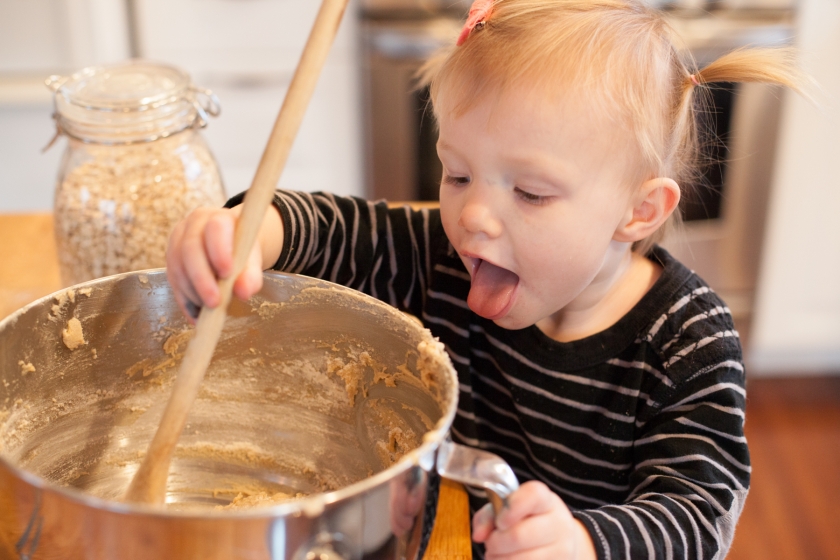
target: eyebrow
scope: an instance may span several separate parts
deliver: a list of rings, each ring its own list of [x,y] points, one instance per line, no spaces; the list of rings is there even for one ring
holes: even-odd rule
[[[523,157],[511,157],[508,161],[510,164],[523,171],[527,171],[523,173],[559,187],[565,187],[570,176],[574,176],[576,172],[573,165],[564,164],[547,166],[541,165],[543,158],[525,156]]]
[[[546,170],[527,173],[537,179],[565,190],[568,186],[568,180],[563,178],[563,175],[574,174],[575,170],[567,165],[562,165],[556,172]],[[540,163],[541,158],[526,155],[517,157],[509,156],[508,163],[511,165],[520,169],[532,169]],[[442,140],[439,139],[437,143],[438,149],[456,154],[460,153],[455,147]]]

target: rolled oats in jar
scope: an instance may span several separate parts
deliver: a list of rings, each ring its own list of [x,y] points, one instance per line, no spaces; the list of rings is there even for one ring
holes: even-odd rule
[[[218,115],[218,102],[210,92],[196,88],[186,73],[173,67],[146,61],[132,61],[116,65],[84,69],[68,78],[52,77],[46,82],[55,92],[55,117],[58,133],[69,138],[58,176],[54,207],[54,223],[62,282],[69,285],[117,273],[165,266],[165,250],[169,234],[177,222],[193,209],[203,206],[220,206],[225,198],[217,164],[198,130],[207,124],[207,114]]]

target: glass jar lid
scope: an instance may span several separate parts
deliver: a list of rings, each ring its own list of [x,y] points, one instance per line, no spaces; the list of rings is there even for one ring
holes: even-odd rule
[[[186,96],[191,84],[189,76],[179,68],[138,60],[114,66],[86,68],[69,77],[56,91],[56,95],[65,103],[91,110],[103,111],[128,110],[142,110],[159,106]]]
[[[121,144],[152,141],[197,125],[205,126],[207,114],[217,115],[219,111],[218,101],[212,93],[195,87],[187,73],[173,66],[142,60],[133,60],[115,65],[86,68],[68,77],[51,76],[46,83],[54,92],[56,124],[59,132],[84,141],[107,144]]]

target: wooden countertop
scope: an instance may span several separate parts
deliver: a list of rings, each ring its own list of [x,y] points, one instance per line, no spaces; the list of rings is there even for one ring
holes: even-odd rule
[[[58,290],[62,287],[59,275],[51,214],[21,214],[17,215],[0,215],[0,280],[0,319],[34,300]],[[441,490],[436,523],[426,555],[424,560],[469,560],[471,556],[469,533],[469,513],[466,493],[460,485],[444,480]]]
[[[21,214],[17,215],[0,215],[0,294],[0,319],[34,300],[58,290],[62,287],[60,281],[51,214]]]

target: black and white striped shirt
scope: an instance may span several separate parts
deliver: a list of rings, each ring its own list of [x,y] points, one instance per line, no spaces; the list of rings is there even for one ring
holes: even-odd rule
[[[276,268],[318,277],[358,289],[415,315],[445,344],[460,377],[460,399],[451,434],[455,440],[495,452],[508,461],[521,481],[539,479],[556,492],[589,530],[600,558],[648,559],[724,558],[750,484],[750,461],[743,430],[745,402],[744,376],[739,339],[728,308],[701,279],[658,247],[649,256],[665,269],[656,284],[628,314],[607,330],[579,341],[561,343],[548,338],[535,326],[511,332],[471,312],[466,304],[470,278],[446,239],[438,211],[414,211],[349,197],[278,191],[275,202],[284,220],[284,247]]]

